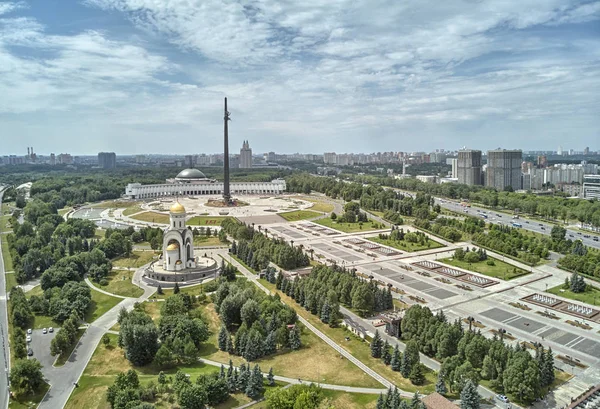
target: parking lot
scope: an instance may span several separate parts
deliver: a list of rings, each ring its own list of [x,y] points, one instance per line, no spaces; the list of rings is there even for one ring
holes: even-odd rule
[[[56,358],[50,355],[50,345],[51,341],[55,336],[58,329],[56,327],[52,333],[43,334],[43,329],[34,329],[31,335],[32,341],[28,344],[28,348],[31,348],[33,351],[33,356],[29,357],[37,359],[44,367],[48,366],[52,366]]]

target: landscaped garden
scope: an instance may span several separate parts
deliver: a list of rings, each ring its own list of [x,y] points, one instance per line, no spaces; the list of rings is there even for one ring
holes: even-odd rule
[[[144,293],[143,289],[132,283],[132,278],[135,273],[135,270],[112,270],[104,280],[106,280],[106,285],[102,285],[103,281],[99,284],[96,284],[99,288],[110,293],[122,296],[135,298],[139,297]]]
[[[223,216],[192,216],[186,223],[187,225],[194,226],[220,226],[223,221],[229,217]]]
[[[401,228],[399,229],[395,229],[389,234],[380,234],[377,236],[368,238],[370,241],[392,247],[407,252],[412,252],[443,247],[444,245],[432,239],[424,233],[418,231],[416,232],[406,232]]]
[[[149,211],[147,212],[139,213],[130,217],[133,219],[153,223],[164,224],[168,224],[170,220],[170,216],[168,214]]]
[[[484,250],[465,252],[462,248],[455,251],[454,257],[441,259],[439,261],[446,264],[482,274],[491,277],[498,278],[504,280],[509,280],[529,274],[531,272],[489,256]]]
[[[84,319],[85,322],[90,323],[94,322],[98,318],[107,312],[115,306],[122,301],[122,299],[105,294],[91,289],[91,301],[89,306],[85,314]]]
[[[315,218],[316,217],[322,216],[322,214],[311,210],[298,210],[294,211],[281,213],[278,214],[286,220],[290,222]]]
[[[322,219],[316,220],[315,223],[346,233],[361,232],[366,232],[378,229],[383,227],[378,223],[370,219],[365,222],[356,222],[352,223],[333,220],[328,217]]]
[[[138,268],[152,261],[155,255],[154,251],[147,251],[135,250],[128,256],[123,256],[119,257],[112,261],[113,267]]]
[[[574,292],[569,288],[565,288],[565,286],[561,284],[561,285],[554,287],[548,289],[547,292],[556,295],[566,298],[585,303],[592,305],[596,305],[600,303],[600,289],[588,284],[583,292]]]

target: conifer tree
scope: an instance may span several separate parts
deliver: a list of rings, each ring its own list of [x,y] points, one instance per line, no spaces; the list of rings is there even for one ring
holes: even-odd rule
[[[447,393],[447,389],[444,380],[443,373],[441,370],[438,374],[437,383],[436,381],[435,390],[436,392],[442,395],[444,395]]]
[[[469,378],[465,384],[462,390],[460,395],[461,405],[460,404],[461,409],[480,409],[480,396],[477,391],[477,387]]]
[[[396,372],[400,371],[402,358],[397,343],[394,349],[390,363],[391,365],[391,369]]]
[[[382,348],[382,359],[385,365],[389,365],[391,362],[391,355],[388,341],[386,339]]]
[[[227,351],[228,340],[230,340],[230,335],[226,327],[225,326],[221,326],[218,337],[218,346],[221,351]]]
[[[382,353],[382,341],[380,336],[378,330],[376,330],[374,337],[371,343],[371,356],[375,358],[380,358]]]
[[[296,350],[300,349],[301,345],[301,341],[299,331],[297,327],[295,327],[290,331],[289,336],[289,343],[290,347],[292,350]]]
[[[273,371],[272,367],[271,367],[268,373],[267,378],[268,384],[269,386],[273,386],[275,385],[275,381],[273,373]]]

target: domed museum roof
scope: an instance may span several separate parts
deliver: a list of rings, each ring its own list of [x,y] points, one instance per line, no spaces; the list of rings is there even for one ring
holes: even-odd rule
[[[176,177],[177,180],[181,180],[200,179],[206,179],[206,177],[202,172],[197,169],[192,168],[188,168],[181,171]]]

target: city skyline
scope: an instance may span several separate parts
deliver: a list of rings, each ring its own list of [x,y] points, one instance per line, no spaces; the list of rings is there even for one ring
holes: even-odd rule
[[[0,113],[2,154],[21,154],[22,146],[34,146],[38,152],[69,152],[74,155],[105,151],[121,154],[182,153],[182,144],[192,152],[219,152],[221,143],[221,100],[226,95],[236,116],[231,125],[233,147],[249,139],[255,152],[346,152],[455,150],[463,146],[484,151],[497,148],[498,139],[507,147],[528,150],[572,145],[582,149],[600,139],[598,58],[600,54],[597,25],[600,14],[600,2],[526,1],[497,4],[475,3],[429,4],[339,2],[330,4],[292,5],[260,0],[246,6],[235,3],[188,1],[156,2],[148,0],[91,0],[64,2],[33,0],[0,3],[0,63],[2,71]]]

